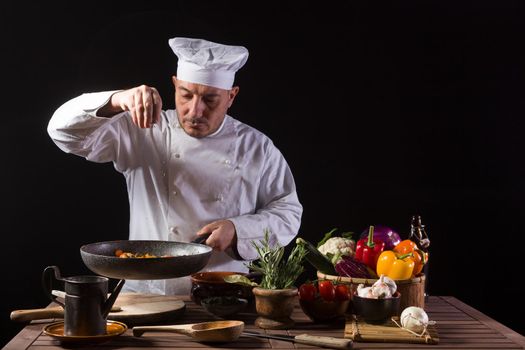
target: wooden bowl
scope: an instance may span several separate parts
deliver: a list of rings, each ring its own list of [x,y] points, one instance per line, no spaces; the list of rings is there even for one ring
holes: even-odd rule
[[[401,293],[400,308],[402,310],[410,306],[417,306],[423,308],[425,307],[425,274],[420,274],[414,278],[403,280],[395,280],[397,286],[397,290]],[[365,287],[369,287],[378,280],[376,279],[368,279],[362,278],[344,277],[324,274],[318,271],[316,276],[320,279],[326,279],[343,282],[347,284],[351,287],[351,294],[355,293],[359,284],[364,284]]]

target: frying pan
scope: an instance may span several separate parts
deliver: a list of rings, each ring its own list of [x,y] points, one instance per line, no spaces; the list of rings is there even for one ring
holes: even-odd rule
[[[97,274],[111,278],[137,280],[168,279],[190,275],[201,270],[208,262],[212,253],[212,248],[206,245],[197,243],[186,243],[170,241],[126,240],[116,240],[83,245],[80,249],[81,256],[84,263],[90,270]],[[114,256],[117,249],[127,252],[136,253],[148,253],[159,257],[153,258],[121,258]],[[201,237],[195,241],[204,241],[206,237]]]

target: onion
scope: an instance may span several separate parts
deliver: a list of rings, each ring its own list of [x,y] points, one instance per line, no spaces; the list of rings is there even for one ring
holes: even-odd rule
[[[380,225],[374,225],[373,237],[381,240],[385,242],[385,246],[384,250],[392,250],[395,246],[401,242],[401,238],[400,238],[399,234],[392,229],[386,226]],[[360,238],[364,238],[368,237],[369,232],[369,228],[367,228],[361,234]]]
[[[429,319],[427,313],[423,309],[419,307],[412,306],[404,309],[400,317],[401,326],[413,332],[420,334],[424,332],[429,324],[430,324]]]

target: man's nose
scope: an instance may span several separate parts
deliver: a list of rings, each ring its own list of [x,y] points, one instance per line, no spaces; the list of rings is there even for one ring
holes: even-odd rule
[[[192,117],[197,117],[197,118],[201,117],[205,108],[205,104],[204,103],[200,97],[194,97],[191,102],[189,113]]]

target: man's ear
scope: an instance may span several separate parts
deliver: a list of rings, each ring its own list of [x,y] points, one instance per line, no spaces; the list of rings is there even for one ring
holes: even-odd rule
[[[232,105],[234,100],[240,89],[239,86],[234,86],[229,92],[229,100],[228,107],[229,109]]]
[[[177,79],[177,78],[174,74],[172,77],[172,81],[175,88],[176,87]]]

